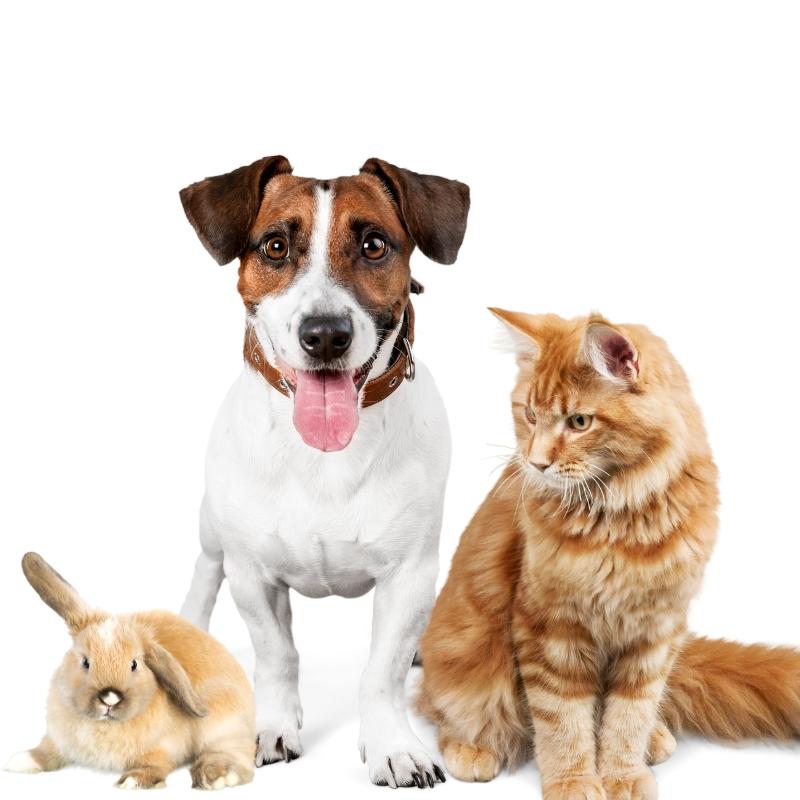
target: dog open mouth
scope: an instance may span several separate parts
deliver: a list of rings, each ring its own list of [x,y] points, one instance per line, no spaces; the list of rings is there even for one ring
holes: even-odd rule
[[[306,444],[324,452],[343,450],[351,441],[359,422],[359,392],[366,380],[374,359],[370,360],[357,370],[281,370],[294,395],[293,424]]]

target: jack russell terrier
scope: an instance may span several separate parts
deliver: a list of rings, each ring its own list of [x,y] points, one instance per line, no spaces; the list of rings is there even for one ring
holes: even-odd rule
[[[200,513],[201,551],[181,614],[206,629],[224,576],[249,631],[256,654],[257,766],[300,756],[302,712],[298,691],[298,657],[291,632],[290,588],[310,597],[357,597],[375,588],[371,653],[360,684],[360,751],[375,785],[424,787],[446,778],[412,731],[405,708],[404,682],[434,599],[442,509],[450,456],[450,440],[445,410],[429,371],[412,359],[413,312],[408,293],[422,289],[411,277],[409,260],[415,245],[432,261],[454,263],[465,232],[470,189],[460,182],[412,172],[372,157],[355,176],[324,180],[296,177],[284,156],[271,156],[225,174],[194,183],[180,192],[184,210],[204,246],[221,265],[240,258],[238,289],[246,307],[245,366],[219,411],[207,451],[206,490]]]

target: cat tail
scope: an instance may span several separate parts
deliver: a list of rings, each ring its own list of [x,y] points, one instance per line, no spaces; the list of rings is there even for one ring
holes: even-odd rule
[[[676,733],[684,731],[722,740],[739,740],[755,738],[773,738],[785,741],[800,736],[800,651],[789,647],[770,647],[758,644],[744,645],[724,640],[716,640],[690,636],[686,641],[669,677],[661,710],[662,720]]]

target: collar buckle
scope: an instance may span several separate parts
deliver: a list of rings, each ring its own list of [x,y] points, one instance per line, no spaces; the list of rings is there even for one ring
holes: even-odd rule
[[[407,381],[411,382],[415,379],[416,371],[415,362],[413,356],[411,345],[407,337],[403,337],[403,343],[406,353],[407,360],[405,370],[404,376]]]

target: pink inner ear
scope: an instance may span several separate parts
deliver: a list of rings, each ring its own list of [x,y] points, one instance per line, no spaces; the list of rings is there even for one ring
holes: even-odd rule
[[[610,328],[603,326],[599,326],[592,332],[595,343],[603,358],[607,370],[616,377],[625,379],[638,377],[639,373],[638,357],[635,350],[629,341],[620,333]]]

